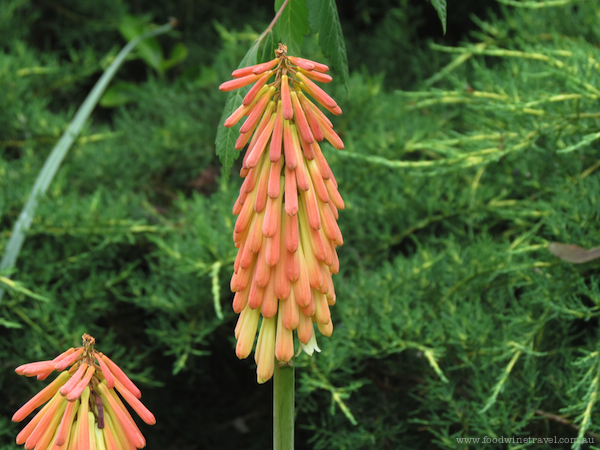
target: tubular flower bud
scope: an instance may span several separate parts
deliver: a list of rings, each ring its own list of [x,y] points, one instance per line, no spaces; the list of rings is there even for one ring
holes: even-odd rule
[[[32,376],[40,373],[46,376],[49,371],[61,371],[58,377],[23,406],[14,415],[12,420],[18,422],[22,421],[37,408],[46,403],[18,435],[15,442],[19,445],[24,444],[24,449],[79,450],[103,449],[112,450],[143,448],[146,444],[145,440],[131,416],[116,392],[123,398],[145,423],[151,425],[156,422],[153,414],[138,400],[141,395],[140,391],[118,366],[106,356],[94,349],[95,339],[87,334],[83,334],[83,347],[68,350],[51,361],[29,363],[18,367],[15,371],[21,375]]]
[[[333,329],[329,307],[336,302],[331,275],[340,271],[336,250],[343,242],[337,222],[339,209],[344,209],[344,203],[337,189],[337,183],[317,142],[327,139],[336,149],[343,149],[344,145],[329,119],[313,101],[332,114],[339,115],[342,111],[335,101],[314,82],[328,83],[333,79],[327,74],[328,66],[317,62],[287,55],[287,46],[280,44],[274,60],[233,71],[234,80],[221,84],[221,90],[231,90],[254,83],[240,106],[225,123],[228,127],[247,116],[235,148],[241,150],[248,144],[240,175],[245,179],[233,209],[238,218],[235,225],[234,242],[238,251],[230,287],[235,294],[233,309],[240,316],[234,333],[237,340],[236,354],[240,359],[248,357],[257,341],[254,357],[257,364],[257,380],[262,384],[272,377],[275,358],[282,364],[288,363],[294,355],[294,333],[298,338],[300,349],[311,355],[318,348],[315,331],[330,337]],[[116,373],[113,382],[116,386],[125,385]]]

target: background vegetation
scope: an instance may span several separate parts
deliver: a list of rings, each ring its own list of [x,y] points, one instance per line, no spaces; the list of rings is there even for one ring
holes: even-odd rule
[[[333,82],[330,91],[345,113],[334,122],[346,144],[345,152],[324,148],[348,207],[339,217],[346,244],[339,250],[342,270],[335,280],[338,302],[333,309],[334,335],[320,341],[322,354],[297,358],[297,449],[475,448],[455,440],[464,437],[592,438],[600,449],[599,391],[600,387],[600,261],[574,265],[554,257],[546,248],[552,240],[591,248],[600,244],[600,75],[600,4],[591,1],[519,2],[450,2],[446,37],[431,4],[417,0],[363,0],[339,3],[350,63],[349,91]],[[253,362],[235,359],[229,278],[234,258],[231,209],[240,183],[237,174],[225,179],[213,145],[225,97],[218,89],[274,14],[264,2],[150,1],[3,0],[0,11],[0,253],[47,155],[92,86],[132,33],[173,16],[180,20],[180,28],[151,42],[126,63],[63,164],[41,205],[13,274],[18,288],[8,288],[0,307],[0,449],[12,449],[20,425],[9,422],[13,412],[45,383],[16,376],[12,369],[25,362],[51,358],[69,346],[78,345],[84,331],[96,336],[99,348],[119,363],[142,388],[145,404],[157,415],[157,426],[143,428],[150,449],[267,449],[271,443],[271,387],[256,385]],[[571,448],[571,444],[479,444],[476,448]],[[315,36],[304,40],[302,55],[322,60]]]

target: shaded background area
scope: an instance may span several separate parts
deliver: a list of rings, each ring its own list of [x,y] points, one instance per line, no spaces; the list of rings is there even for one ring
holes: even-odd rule
[[[595,139],[571,152],[559,153],[599,131],[599,7],[591,2],[531,11],[491,2],[450,2],[446,37],[432,5],[421,0],[359,1],[338,3],[346,40],[351,77],[348,93],[334,81],[328,88],[345,112],[333,122],[348,147],[343,153],[324,148],[348,207],[339,217],[346,244],[339,250],[342,270],[335,278],[338,302],[333,308],[334,336],[320,339],[322,354],[297,358],[297,449],[469,448],[456,437],[510,436],[575,437],[585,409],[598,413],[594,399],[600,377],[598,318],[600,303],[597,260],[577,267],[554,258],[546,249],[550,240],[592,247],[599,245],[600,147]],[[43,163],[83,99],[122,46],[128,31],[178,18],[180,26],[128,61],[67,157],[41,206],[12,277],[49,301],[43,302],[9,290],[0,305],[0,449],[12,449],[20,425],[9,422],[13,412],[45,383],[16,376],[12,369],[25,362],[52,358],[88,332],[97,338],[97,347],[121,365],[142,390],[144,403],[157,415],[156,427],[140,426],[151,449],[265,449],[271,445],[271,385],[256,385],[253,361],[235,358],[229,277],[236,252],[230,237],[234,221],[231,211],[240,183],[236,165],[230,179],[223,178],[213,143],[225,96],[218,89],[275,13],[265,2],[4,0],[0,8],[0,252]],[[314,35],[304,41],[305,56],[322,60]],[[597,438],[600,428],[593,419],[585,437]],[[219,320],[214,303],[214,285],[225,317]],[[514,57],[502,49],[542,57]],[[535,444],[537,450],[556,445]]]

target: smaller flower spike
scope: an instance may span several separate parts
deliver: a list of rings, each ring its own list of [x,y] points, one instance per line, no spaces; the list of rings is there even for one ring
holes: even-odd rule
[[[117,365],[106,356],[94,349],[95,339],[87,334],[83,334],[83,347],[68,350],[53,360],[25,364],[15,369],[18,374],[28,376],[41,375],[46,376],[54,370],[62,371],[57,378],[16,412],[11,420],[18,422],[22,421],[37,408],[45,404],[29,423],[17,436],[16,443],[28,450],[128,450],[144,448],[147,443],[114,388],[138,414],[144,422],[151,425],[156,422],[154,415],[140,402],[141,392]]]
[[[282,364],[288,363],[294,356],[294,333],[298,338],[301,348],[310,354],[319,350],[315,335],[316,329],[326,336],[330,336],[333,328],[329,307],[335,303],[332,275],[340,271],[336,248],[344,243],[337,221],[344,203],[338,191],[338,185],[318,143],[326,139],[335,149],[344,149],[344,142],[334,130],[332,122],[311,99],[322,105],[325,110],[339,116],[343,111],[332,98],[314,82],[329,83],[332,79],[325,64],[287,55],[287,46],[280,44],[274,60],[234,71],[232,80],[221,84],[221,90],[231,90],[254,83],[240,105],[225,122],[226,127],[232,126],[246,116],[234,148],[241,150],[248,144],[240,173],[244,180],[232,212],[238,216],[234,229],[234,242],[238,250],[230,287],[234,293],[233,309],[239,316],[235,331],[237,356],[242,359],[249,356],[256,340],[255,356],[258,383],[263,383],[272,377],[275,360]],[[115,383],[119,391],[118,378],[115,373]]]

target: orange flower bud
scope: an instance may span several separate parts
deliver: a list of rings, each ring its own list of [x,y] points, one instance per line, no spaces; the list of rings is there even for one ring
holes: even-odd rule
[[[312,81],[301,72],[296,75],[302,83],[300,86],[305,88],[316,100],[324,106],[331,108],[337,107],[337,103],[324,91],[319,87]]]
[[[302,58],[294,57],[288,57],[292,62],[300,67],[304,68],[307,70],[315,70],[324,73],[330,69],[324,64],[320,63],[310,60]],[[312,69],[307,69],[305,68],[312,66]]]
[[[281,101],[278,101],[276,114],[276,118],[273,129],[273,132],[270,143],[270,159],[272,162],[276,162],[280,160],[281,156],[281,150],[283,135],[283,117],[282,110]]]
[[[246,76],[225,82],[220,85],[219,89],[224,92],[228,92],[251,84],[257,80],[262,76],[258,75],[251,74],[251,75]]]
[[[271,198],[278,198],[283,187],[283,179],[281,178],[282,160],[280,159],[270,165],[269,177],[268,188],[268,196]]]
[[[314,139],[312,132],[310,128],[306,117],[300,103],[296,91],[291,92],[291,96],[294,112],[295,117],[298,129],[303,140],[308,143],[312,143]]]
[[[283,116],[285,120],[293,120],[293,110],[290,93],[289,80],[287,75],[283,75],[281,78],[281,96]]]
[[[298,92],[297,96],[302,106],[302,108],[313,135],[316,140],[321,141],[325,138],[316,117],[315,113],[311,107],[312,103],[300,92]]]
[[[303,59],[291,56],[288,56],[288,58],[291,62],[299,67],[309,71],[313,70],[315,67],[314,63],[307,61]]]
[[[259,74],[274,67],[279,61],[278,57],[268,62],[251,66],[250,66],[244,68],[238,69],[232,72],[232,77],[237,78],[243,77],[252,74]]]
[[[269,71],[260,78],[249,91],[244,98],[242,104],[245,105],[250,105],[259,92],[269,79],[272,75],[272,71]]]
[[[274,286],[275,278],[275,269],[271,267],[271,274],[269,280],[269,284],[265,288],[261,308],[261,312],[264,318],[270,318],[274,317],[277,313],[279,300],[277,298],[275,294]]]
[[[291,291],[287,299],[280,301],[280,314],[282,314],[282,324],[286,329],[290,330],[294,330],[298,327],[299,321],[299,314],[300,316],[299,308],[295,300],[293,291]]]
[[[289,330],[284,327],[282,323],[282,314],[279,314],[277,320],[276,342],[275,355],[278,360],[282,362],[287,362],[293,358],[294,354],[294,350],[293,333]]]
[[[256,65],[252,71],[252,73],[256,74],[260,74],[270,69],[271,69],[277,65],[279,61],[277,58],[274,59],[268,62]]]
[[[257,365],[257,381],[262,384],[269,380],[273,376],[274,368],[274,362],[276,330],[276,322],[274,318],[263,318],[258,340],[257,347],[255,354],[255,358]]]
[[[248,132],[259,120],[263,115],[268,105],[271,109],[270,100],[273,90],[271,87],[267,91],[254,106],[251,113],[246,120],[240,129],[240,132],[243,133]]]
[[[332,81],[332,77],[329,75],[316,71],[310,71],[304,70],[302,67],[298,70],[302,73],[307,77],[313,80],[325,83],[328,83]]]

